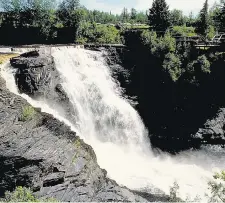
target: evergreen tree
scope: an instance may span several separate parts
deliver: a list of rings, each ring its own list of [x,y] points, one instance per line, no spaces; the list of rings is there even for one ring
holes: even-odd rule
[[[225,3],[224,1],[222,8],[221,9],[220,20],[221,28],[220,26],[220,31],[225,32]]]
[[[171,25],[170,18],[169,6],[167,4],[165,0],[154,0],[152,6],[149,11],[149,17],[148,15],[149,25],[156,31],[165,32],[170,26]]]
[[[136,20],[137,16],[137,12],[136,9],[132,8],[131,11],[131,18],[132,20]]]
[[[181,10],[175,9],[171,11],[170,15],[170,19],[173,26],[183,26],[185,23],[185,19],[183,15],[183,12]]]
[[[206,0],[202,9],[200,12],[200,17],[198,21],[196,31],[200,34],[206,37],[208,32],[209,26],[209,19],[208,6],[209,8],[208,4],[208,0]]]
[[[121,17],[123,22],[127,22],[129,18],[128,9],[126,8],[124,8],[122,12]]]

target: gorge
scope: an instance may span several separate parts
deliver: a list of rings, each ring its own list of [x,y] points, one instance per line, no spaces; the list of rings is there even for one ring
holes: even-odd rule
[[[21,96],[33,106],[37,108],[38,116],[26,122],[27,133],[18,129],[21,124],[14,114],[14,120],[8,122],[19,127],[12,127],[12,131],[6,131],[1,138],[1,158],[3,163],[0,187],[2,191],[11,190],[18,186],[31,187],[39,197],[50,196],[62,201],[167,201],[171,186],[177,181],[179,188],[179,197],[184,199],[188,198],[192,200],[198,197],[205,201],[205,194],[208,190],[208,183],[212,178],[214,172],[225,168],[223,158],[225,152],[221,145],[215,146],[211,145],[207,146],[203,145],[199,150],[188,149],[175,155],[171,155],[156,149],[149,139],[149,133],[136,109],[135,102],[124,94],[125,89],[121,88],[120,83],[116,78],[128,77],[128,72],[119,65],[109,61],[113,52],[109,53],[105,50],[96,51],[75,47],[51,47],[47,46],[11,59],[10,64],[6,64],[1,71],[7,87],[10,91],[19,96],[14,96],[2,87],[2,92],[9,95],[9,105],[16,109],[16,116],[21,107],[13,107],[15,103],[26,105]],[[71,132],[66,126],[47,114],[43,114],[39,111],[49,113],[69,126],[75,133]],[[153,194],[147,200],[138,196],[145,193]],[[111,179],[115,180],[118,184],[131,188],[133,192],[119,186]],[[223,109],[217,119],[223,123]],[[33,50],[23,49],[18,52],[25,52]],[[11,133],[15,133],[19,137],[14,137]],[[98,167],[97,161],[100,167],[107,170],[102,170]],[[80,138],[84,140],[88,145],[84,144]],[[55,154],[52,161],[51,153]],[[138,195],[135,191],[142,191]]]

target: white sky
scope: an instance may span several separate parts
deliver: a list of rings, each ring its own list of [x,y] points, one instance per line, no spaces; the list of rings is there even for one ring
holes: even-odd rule
[[[151,7],[153,0],[81,0],[80,2],[88,8],[90,9],[94,9],[101,10],[109,12],[110,11],[114,13],[121,13],[123,7],[129,8],[129,9],[133,7],[137,9],[138,10],[142,10],[144,11]],[[190,13],[192,10],[195,14],[196,13],[201,9],[205,1],[206,0],[167,0],[167,2],[170,6],[170,9],[174,9],[174,8],[182,10],[186,14]],[[220,0],[208,0],[211,7],[215,2]]]

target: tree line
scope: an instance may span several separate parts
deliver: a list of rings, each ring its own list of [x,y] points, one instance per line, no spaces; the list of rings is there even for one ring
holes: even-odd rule
[[[130,12],[125,7],[120,15],[113,14],[110,12],[103,12],[96,10],[89,10],[80,4],[80,0],[64,0],[60,3],[56,0],[0,0],[0,5],[2,9],[0,17],[0,43],[13,43],[11,44],[20,43],[41,43],[45,42],[54,43],[65,43],[78,41],[79,42],[95,42],[95,37],[100,44],[104,39],[106,43],[121,43],[121,42],[118,36],[118,31],[115,25],[121,22],[137,23],[142,24],[147,23],[147,15],[143,12],[139,12],[132,8]],[[109,24],[105,27],[100,25],[102,24]]]
[[[80,4],[80,0],[64,0],[60,3],[56,0],[0,0],[1,11],[0,20],[0,43],[5,44],[9,43],[13,44],[42,43],[67,43],[71,42],[90,43],[122,43],[121,30],[120,24],[141,25],[147,24],[151,30],[158,32],[163,32],[174,27],[174,33],[187,32],[191,35],[195,32],[203,36],[211,38],[216,31],[225,31],[225,4],[224,0],[209,9],[208,0],[206,0],[201,11],[198,16],[194,16],[191,12],[189,16],[184,15],[181,10],[174,9],[170,11],[166,0],[154,0],[151,8],[145,12],[138,12],[134,7],[130,10],[123,8],[121,14],[114,14],[110,12],[104,12],[96,10],[89,10]]]
[[[179,26],[187,26],[194,27],[196,32],[200,35],[204,37],[210,36],[211,37],[210,33],[221,32],[225,32],[225,1],[221,0],[220,3],[215,3],[212,8],[209,9],[209,5],[208,0],[206,0],[199,14],[195,18],[191,12],[188,17],[183,15],[182,11],[175,9],[170,12],[169,7],[165,0],[154,0],[152,6],[149,10],[148,21],[149,19],[149,25],[151,26],[152,30],[160,32],[160,31],[164,32],[172,26],[178,25]]]

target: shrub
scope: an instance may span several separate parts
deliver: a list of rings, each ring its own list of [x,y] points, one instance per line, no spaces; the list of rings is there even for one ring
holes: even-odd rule
[[[119,31],[114,26],[108,25],[99,25],[95,23],[93,23],[83,22],[80,27],[78,31],[78,37],[76,41],[78,43],[90,43],[109,44],[117,44],[121,43],[121,37]]]
[[[215,181],[214,179],[214,181],[209,182],[209,185],[211,192],[210,202],[225,202],[225,171],[220,172],[222,173],[216,173],[214,176]]]
[[[176,36],[189,37],[197,36],[196,31],[195,33],[195,28],[193,27],[179,26],[175,26],[171,29],[173,30],[171,31],[173,36]]]
[[[163,63],[163,67],[170,75],[171,79],[175,82],[178,80],[182,73],[181,65],[182,65],[180,60],[178,56],[177,56],[173,53],[168,53],[165,57],[165,59]]]
[[[7,191],[5,194],[5,197],[2,199],[0,199],[0,202],[59,202],[56,199],[52,198],[47,198],[39,199],[37,198],[33,195],[31,190],[27,188],[19,186],[19,187],[16,188],[15,191],[11,192]]]
[[[36,198],[34,196],[31,191],[32,190],[30,190],[26,188],[21,187],[17,187],[15,191],[13,192],[6,192],[5,194],[5,198],[2,200],[5,202],[38,202],[40,201]]]
[[[176,43],[175,39],[171,36],[169,32],[166,33],[165,36],[159,37],[158,38],[156,32],[147,31],[143,31],[141,35],[141,40],[144,45],[148,47],[153,55],[159,58],[163,58],[167,54],[170,52],[174,52],[176,49]]]
[[[203,56],[200,56],[197,58],[198,59],[188,64],[188,72],[191,73],[198,73],[196,74],[205,73],[209,73],[211,72],[210,67],[210,63],[205,55],[201,55]]]
[[[22,113],[22,114],[20,118],[21,121],[27,121],[33,119],[33,117],[34,117],[36,113],[35,109],[31,106],[25,106],[24,108],[23,106]]]
[[[216,33],[215,28],[211,25],[210,25],[208,30],[207,37],[210,41],[213,37],[214,37]]]

